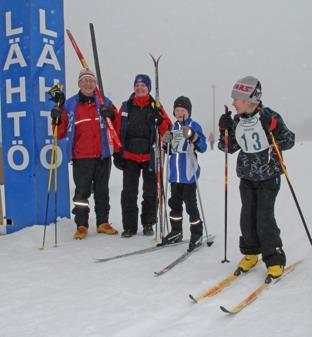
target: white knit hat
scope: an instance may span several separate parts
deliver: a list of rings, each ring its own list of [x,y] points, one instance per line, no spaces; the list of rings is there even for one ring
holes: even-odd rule
[[[260,81],[256,78],[251,76],[247,76],[239,80],[235,83],[233,87],[231,96],[233,99],[237,99],[249,101],[255,103],[259,103],[262,95],[261,86],[261,85]]]
[[[82,80],[82,79],[86,77],[90,77],[94,79],[96,82],[97,80],[96,75],[92,70],[88,69],[82,69],[79,74],[78,81],[78,82]]]

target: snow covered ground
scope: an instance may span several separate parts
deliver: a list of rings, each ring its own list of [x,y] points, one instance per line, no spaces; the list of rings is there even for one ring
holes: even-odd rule
[[[238,247],[240,202],[238,188],[238,179],[235,174],[236,155],[230,156],[229,199],[229,237],[228,256],[231,262],[227,264],[220,263],[224,256],[223,236],[224,226],[224,195],[223,180],[224,154],[216,149],[200,156],[200,161],[203,171],[200,181],[205,213],[209,232],[218,235],[213,246],[201,249],[183,263],[162,277],[155,277],[153,273],[168,264],[186,249],[185,244],[152,253],[104,263],[94,263],[94,258],[106,257],[154,245],[150,237],[144,237],[141,232],[135,237],[126,240],[119,236],[111,237],[95,233],[94,217],[90,222],[90,234],[86,241],[74,241],[72,237],[75,227],[73,221],[64,218],[58,222],[59,246],[54,248],[54,224],[47,228],[46,248],[42,251],[38,250],[42,240],[43,227],[35,226],[10,235],[0,236],[0,337],[156,337],[178,337],[239,336],[258,337],[269,336],[304,337],[311,336],[312,326],[311,316],[312,294],[311,290],[312,268],[312,252],[297,210],[285,179],[277,201],[276,213],[289,263],[304,257],[304,263],[293,273],[275,285],[255,302],[236,316],[230,317],[220,311],[219,305],[230,307],[237,303],[264,279],[265,267],[261,266],[218,295],[199,304],[192,304],[188,297],[189,292],[196,295],[214,284],[232,271],[240,257]],[[295,148],[284,153],[290,177],[310,230],[312,214],[310,190],[312,177],[311,143],[297,143]],[[121,232],[121,216],[120,203],[121,173],[113,168],[111,180],[111,220]],[[185,238],[189,236],[188,223],[184,222]]]

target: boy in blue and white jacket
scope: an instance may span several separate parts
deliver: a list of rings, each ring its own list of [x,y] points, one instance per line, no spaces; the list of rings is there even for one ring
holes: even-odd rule
[[[170,165],[169,181],[171,184],[171,196],[168,202],[171,209],[170,214],[171,231],[162,241],[163,245],[181,241],[183,237],[182,222],[183,224],[183,202],[185,203],[186,211],[189,216],[191,235],[189,246],[189,252],[202,243],[203,225],[197,205],[196,188],[196,179],[198,180],[200,173],[200,168],[197,161],[196,151],[203,153],[207,150],[206,138],[200,125],[191,119],[192,104],[189,98],[184,96],[179,96],[174,103],[174,114],[176,121],[169,131],[166,132],[163,137],[163,142],[170,145]]]

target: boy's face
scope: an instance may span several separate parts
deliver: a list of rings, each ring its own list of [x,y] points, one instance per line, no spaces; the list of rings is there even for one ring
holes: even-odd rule
[[[175,107],[174,113],[175,117],[179,122],[183,122],[183,120],[186,120],[189,116],[189,111],[182,107],[177,107],[176,109]]]
[[[250,102],[246,100],[234,99],[232,104],[235,108],[238,114],[247,113],[253,112],[254,111],[256,106],[255,104]]]

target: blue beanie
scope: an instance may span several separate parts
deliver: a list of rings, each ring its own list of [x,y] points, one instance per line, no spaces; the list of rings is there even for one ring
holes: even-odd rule
[[[151,90],[151,80],[149,76],[145,74],[140,74],[136,75],[134,82],[134,86],[138,83],[143,83],[147,86],[149,93]]]

